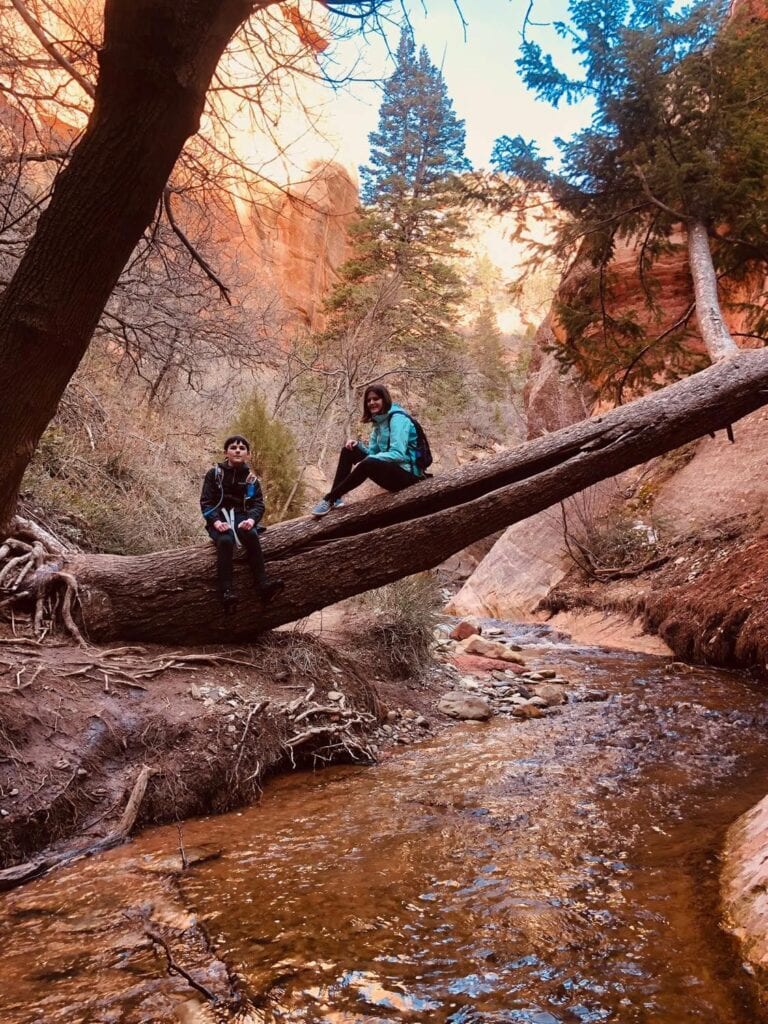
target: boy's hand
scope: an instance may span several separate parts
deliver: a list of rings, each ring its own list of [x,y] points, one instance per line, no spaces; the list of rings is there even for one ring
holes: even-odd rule
[[[220,520],[216,520],[213,524],[214,529],[218,532],[222,533],[227,532],[230,528],[227,523]]]
[[[239,528],[247,532],[251,530],[255,524],[253,519],[246,519],[239,524]]]

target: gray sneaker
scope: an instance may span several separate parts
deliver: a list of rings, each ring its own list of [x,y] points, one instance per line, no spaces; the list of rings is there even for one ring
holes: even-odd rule
[[[333,506],[327,499],[322,499],[311,509],[311,514],[315,517],[320,517],[324,516],[330,512]]]
[[[345,503],[343,498],[337,498],[333,503],[333,508],[345,508]]]

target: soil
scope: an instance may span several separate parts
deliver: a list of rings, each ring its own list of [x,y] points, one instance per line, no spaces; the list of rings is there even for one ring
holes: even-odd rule
[[[764,583],[768,577],[768,528],[761,513],[733,516],[703,530],[681,537],[665,551],[666,562],[658,568],[627,578],[605,581],[589,580],[576,568],[547,597],[539,607],[550,614],[583,609],[616,612],[640,620],[645,629],[658,635],[679,658],[694,663],[747,670],[758,678],[768,679],[768,594]]]
[[[327,641],[306,633],[274,632],[250,646],[173,649],[161,646],[81,648],[52,638],[41,643],[6,631],[0,638],[0,867],[6,868],[47,852],[36,864],[90,846],[113,833],[143,766],[155,769],[139,808],[137,827],[232,809],[257,800],[266,776],[298,765],[369,758],[378,724],[394,709],[411,709],[427,717],[426,732],[442,723],[434,709],[436,693],[445,690],[437,665],[418,684],[385,676],[369,653],[364,660],[354,639]],[[337,740],[319,729],[353,719],[361,719]],[[310,705],[327,710],[297,722],[296,717]],[[333,706],[343,691],[343,713]],[[290,741],[318,726],[298,744]]]

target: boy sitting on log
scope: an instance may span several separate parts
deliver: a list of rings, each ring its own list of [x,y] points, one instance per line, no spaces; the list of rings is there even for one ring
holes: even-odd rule
[[[242,435],[233,435],[224,442],[225,460],[210,468],[204,478],[200,503],[208,534],[216,545],[217,559],[217,588],[220,601],[226,610],[233,611],[237,601],[233,586],[233,558],[235,545],[245,548],[253,578],[256,592],[264,602],[271,600],[285,585],[279,578],[268,578],[258,535],[264,528],[257,526],[264,514],[265,506],[260,483],[245,460],[250,453],[250,443]]]

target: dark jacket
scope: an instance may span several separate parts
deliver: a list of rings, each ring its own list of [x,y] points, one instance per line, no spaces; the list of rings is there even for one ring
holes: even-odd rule
[[[242,514],[258,523],[264,515],[265,505],[260,484],[248,465],[230,467],[227,460],[210,468],[204,478],[200,501],[201,510],[207,525],[211,525],[219,517],[219,512],[222,508],[231,509]]]

